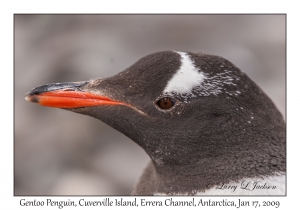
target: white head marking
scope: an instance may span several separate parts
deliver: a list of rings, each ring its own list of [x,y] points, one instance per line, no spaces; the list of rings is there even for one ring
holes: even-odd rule
[[[205,79],[205,75],[196,68],[193,62],[190,58],[187,53],[182,52],[178,52],[181,56],[181,65],[177,72],[174,75],[169,81],[167,85],[164,90],[165,93],[169,93],[174,92],[180,94],[186,93],[190,93],[191,92],[193,88],[200,85],[203,80]]]
[[[201,96],[217,95],[223,92],[231,96],[237,96],[242,93],[239,91],[226,91],[225,85],[234,86],[238,86],[233,79],[237,80],[241,79],[237,76],[232,75],[232,71],[225,69],[221,72],[212,74],[203,72],[200,68],[196,67],[194,63],[188,54],[184,52],[175,52],[181,55],[181,66],[173,76],[168,82],[162,94],[163,95],[175,95],[179,96],[183,99],[185,103],[189,103],[189,99]]]

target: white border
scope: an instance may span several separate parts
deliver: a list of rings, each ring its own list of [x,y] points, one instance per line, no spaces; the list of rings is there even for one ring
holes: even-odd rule
[[[1,77],[0,87],[2,91],[1,110],[1,140],[0,151],[1,177],[0,186],[1,200],[0,205],[1,209],[25,209],[19,206],[19,200],[23,197],[14,197],[13,194],[13,46],[13,13],[20,13],[103,13],[151,13],[155,12],[160,13],[222,13],[287,13],[287,47],[288,51],[287,64],[288,69],[287,74],[287,122],[288,169],[287,173],[288,179],[287,185],[288,197],[248,197],[247,200],[280,200],[282,209],[291,206],[299,206],[299,197],[297,193],[300,189],[299,183],[296,179],[300,172],[299,168],[299,136],[298,132],[299,128],[298,112],[300,105],[298,100],[300,89],[298,86],[299,70],[299,25],[300,17],[298,11],[298,5],[290,2],[278,1],[266,1],[262,2],[257,0],[243,3],[239,1],[186,1],[183,5],[181,1],[164,1],[154,0],[150,2],[140,1],[100,1],[81,1],[81,5],[74,1],[60,1],[54,0],[47,3],[40,1],[3,1],[1,4],[1,64],[0,79]],[[69,197],[55,197],[59,200],[67,200]],[[230,197],[227,199],[237,200],[237,197]],[[70,197],[74,200],[78,200],[81,198],[75,197]],[[97,200],[97,197],[92,197],[91,200]],[[158,197],[157,200],[163,200],[163,197]],[[36,197],[25,197],[28,199],[33,199]],[[37,197],[37,199],[44,199],[44,197]],[[219,200],[222,197],[214,198]]]

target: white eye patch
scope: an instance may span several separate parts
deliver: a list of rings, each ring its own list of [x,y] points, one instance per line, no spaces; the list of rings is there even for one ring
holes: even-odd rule
[[[195,66],[193,62],[187,53],[183,52],[177,52],[181,57],[181,66],[173,76],[168,82],[162,94],[163,95],[177,95],[184,99],[184,103],[188,103],[189,99],[201,96],[217,95],[223,92],[229,95],[238,95],[242,92],[238,91],[234,92],[234,91],[228,92],[223,85],[236,86],[235,81],[238,81],[240,78],[236,76],[233,76],[231,71],[227,70],[222,64],[219,68],[224,69],[222,72],[210,75],[209,73],[205,73]]]
[[[201,84],[205,78],[205,75],[196,68],[193,62],[190,58],[187,53],[182,52],[178,52],[181,56],[181,65],[179,69],[178,70],[169,81],[163,92],[166,93],[177,93],[179,94],[190,93],[193,89]]]

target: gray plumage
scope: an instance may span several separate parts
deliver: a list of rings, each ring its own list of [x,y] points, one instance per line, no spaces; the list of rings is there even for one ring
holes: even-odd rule
[[[133,195],[174,194],[185,194],[192,195],[206,191],[221,183],[239,182],[245,178],[252,179],[284,175],[286,170],[286,152],[285,123],[282,116],[273,103],[268,97],[248,76],[227,60],[217,56],[200,53],[188,53],[184,54],[170,51],[164,51],[149,55],[141,59],[131,66],[115,76],[103,79],[94,79],[76,86],[76,90],[106,96],[133,106],[94,106],[77,108],[68,110],[97,118],[126,135],[143,148],[150,157],[151,161],[133,191]],[[192,63],[192,67],[198,71],[200,84],[191,87],[189,92],[163,92],[179,68],[189,68],[183,66],[184,58]],[[157,101],[165,97],[171,98],[174,103],[172,108],[165,110],[157,106]],[[35,88],[30,94],[39,94],[39,90]],[[128,171],[133,166],[128,163]],[[42,87],[40,92],[48,91]],[[271,190],[269,194],[275,193]]]

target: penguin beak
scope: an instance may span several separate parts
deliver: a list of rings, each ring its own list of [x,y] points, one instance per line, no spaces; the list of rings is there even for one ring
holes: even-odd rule
[[[73,82],[71,83],[56,83],[44,85],[37,87],[33,89],[26,95],[25,100],[37,103],[43,106],[53,107],[58,108],[76,108],[92,106],[111,105],[127,105],[127,104],[120,102],[114,100],[108,97],[104,96],[97,95],[93,93],[84,91],[81,88],[89,82]]]

